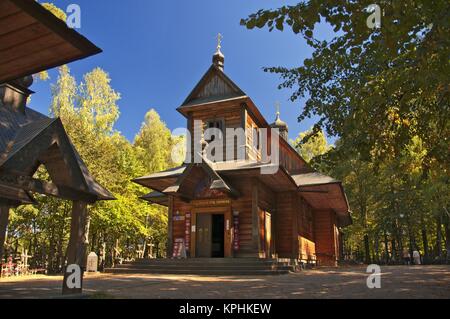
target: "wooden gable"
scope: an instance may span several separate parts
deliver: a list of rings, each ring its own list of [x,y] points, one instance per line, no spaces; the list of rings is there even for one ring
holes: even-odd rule
[[[174,185],[170,186],[163,191],[162,193],[176,195],[188,199],[192,199],[203,196],[209,197],[216,195],[224,195],[228,194],[235,197],[239,196],[239,194],[233,187],[223,180],[215,170],[208,164],[207,160],[203,159],[203,163],[193,163],[186,167],[185,171],[179,177]]]
[[[72,199],[70,195],[63,194],[73,191],[90,195],[93,201],[114,199],[113,195],[94,180],[72,144],[64,129],[60,119],[46,119],[33,122],[24,126],[17,132],[16,136],[0,159],[0,171],[3,178],[1,182],[26,190],[30,190],[49,195],[68,199]],[[41,164],[45,166],[54,184],[36,180],[31,178]]]
[[[179,109],[195,105],[213,102],[214,101],[220,101],[232,98],[247,96],[227,75],[214,65],[212,65],[192,91]]]

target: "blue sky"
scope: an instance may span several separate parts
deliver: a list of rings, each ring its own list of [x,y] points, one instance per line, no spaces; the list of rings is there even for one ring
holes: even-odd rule
[[[171,130],[186,126],[186,120],[176,110],[209,67],[216,45],[217,32],[223,33],[222,51],[225,55],[225,73],[251,97],[269,122],[274,121],[276,101],[280,101],[282,117],[289,125],[291,138],[295,138],[299,132],[309,129],[314,124],[314,118],[298,123],[297,118],[305,101],[289,102],[290,90],[277,90],[280,80],[277,75],[263,72],[262,66],[298,66],[313,53],[302,38],[287,30],[283,32],[269,32],[265,29],[249,30],[239,25],[240,19],[262,8],[276,8],[283,4],[294,4],[298,1],[250,0],[191,0],[187,1],[117,0],[53,0],[54,4],[65,10],[70,3],[80,4],[82,24],[78,31],[104,50],[102,54],[69,64],[72,73],[79,82],[83,75],[98,66],[110,74],[112,87],[122,95],[119,104],[121,115],[115,127],[129,139],[133,140],[141,125],[147,111],[154,107]],[[31,107],[47,114],[50,103],[50,84],[57,80],[56,70],[50,70],[51,79],[45,82],[37,81],[32,88],[36,93],[32,97]],[[319,37],[328,38],[334,34],[325,26],[320,26]]]

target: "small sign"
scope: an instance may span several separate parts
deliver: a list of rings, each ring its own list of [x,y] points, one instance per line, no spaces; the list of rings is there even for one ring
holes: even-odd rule
[[[192,204],[195,206],[224,206],[229,205],[231,204],[231,200],[227,199],[218,199],[214,200],[198,200],[192,201]]]
[[[240,247],[239,230],[239,213],[236,213],[236,211],[233,215],[234,230],[233,237],[233,247],[234,251],[238,251]]]
[[[191,215],[190,213],[186,213],[185,216],[186,216],[185,221],[185,238],[186,250],[188,253],[190,249],[191,235],[190,228],[191,230]]]
[[[184,240],[183,238],[176,238],[174,241],[173,257],[176,258],[186,258],[186,250]]]

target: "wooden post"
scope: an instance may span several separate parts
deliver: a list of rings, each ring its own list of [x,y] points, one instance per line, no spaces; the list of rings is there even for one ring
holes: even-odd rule
[[[67,266],[64,273],[63,290],[62,289],[63,294],[82,294],[83,276],[86,266],[87,256],[89,221],[87,203],[82,201],[73,201],[70,237],[67,252]],[[67,272],[67,267],[72,265],[76,265],[79,267],[80,273],[72,272]],[[79,285],[74,286],[73,284],[79,278]],[[81,277],[76,278],[77,274]]]
[[[258,197],[258,180],[253,178],[252,183],[252,237],[253,247],[256,253],[257,257],[259,257],[260,256],[261,248],[260,233],[259,235],[260,229],[260,220],[259,216]]]
[[[231,204],[224,215],[224,257],[227,258],[232,258],[233,256],[233,216],[231,208]]]
[[[6,233],[9,220],[9,218],[10,206],[0,204],[0,264],[2,263],[3,257],[3,253],[6,237]]]
[[[298,210],[301,206],[301,200],[297,194],[295,193],[291,193],[291,201],[292,227],[292,247],[291,258],[295,260],[299,259],[298,258],[299,252],[299,241],[298,237],[299,233],[298,228]]]
[[[168,213],[168,233],[167,252],[167,258],[171,258],[173,254],[173,215],[174,197],[170,195],[169,194]]]

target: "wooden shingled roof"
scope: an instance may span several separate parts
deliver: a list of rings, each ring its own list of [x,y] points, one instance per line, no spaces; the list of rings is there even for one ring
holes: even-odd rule
[[[18,111],[0,102],[0,171],[4,177],[10,174],[17,176],[27,176],[31,178],[40,164],[45,164],[53,182],[59,186],[92,196],[93,200],[105,200],[114,199],[113,195],[94,180],[66,133],[60,119],[51,119],[29,108],[25,108],[25,112]]]
[[[0,83],[6,82],[29,75],[96,54],[102,52],[98,47],[74,30],[69,28],[66,24],[34,0],[0,0]]]
[[[318,209],[332,209],[338,214],[340,226],[345,226],[351,224],[351,220],[349,214],[349,205],[341,182],[329,176],[316,172],[309,172],[301,174],[290,174],[281,165],[277,173],[265,175],[260,173],[260,169],[264,167],[273,166],[273,164],[266,164],[250,161],[235,161],[231,162],[210,163],[207,165],[221,177],[233,177],[251,176],[259,179],[267,185],[278,191],[298,191],[313,208]],[[187,170],[187,166],[181,166],[175,168],[136,179],[133,181],[139,184],[150,188],[157,191],[149,194],[143,197],[145,200],[163,205],[167,204],[164,192],[167,189],[171,189],[184,174]]]

